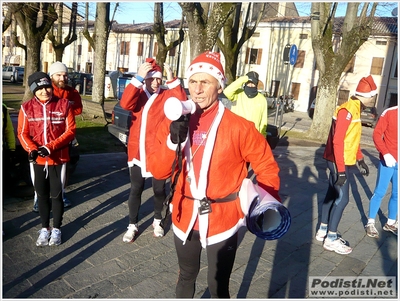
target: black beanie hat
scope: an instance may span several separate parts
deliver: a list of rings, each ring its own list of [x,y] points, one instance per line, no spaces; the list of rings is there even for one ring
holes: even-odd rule
[[[248,76],[248,80],[254,83],[256,87],[258,86],[259,78],[259,77],[258,73],[254,71],[251,71],[246,74]]]
[[[31,74],[28,79],[28,85],[33,94],[35,94],[36,91],[43,88],[50,87],[52,88],[52,84],[50,78],[46,73],[42,72],[36,72],[32,74]]]

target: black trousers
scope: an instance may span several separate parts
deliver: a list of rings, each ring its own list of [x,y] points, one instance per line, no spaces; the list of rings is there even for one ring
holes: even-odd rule
[[[219,243],[207,246],[206,248],[208,263],[208,272],[207,276],[208,286],[212,298],[230,298],[229,287],[229,281],[233,266],[236,254],[238,239],[238,234],[236,234],[226,240]],[[200,260],[202,248],[200,241],[199,231],[193,230],[184,244],[175,234],[174,237],[175,246],[178,258],[179,268],[179,274],[176,289],[176,298],[194,298],[196,279],[200,269]]]
[[[138,223],[138,217],[141,204],[141,197],[144,190],[145,180],[142,176],[140,167],[136,165],[132,166],[134,167],[129,167],[131,186],[128,202],[129,212],[129,223],[134,224]],[[154,195],[154,218],[161,219],[162,217],[163,201],[164,203],[166,197],[165,186],[166,180],[158,180],[154,178],[152,180],[152,184]]]
[[[47,166],[35,164],[31,164],[31,175],[33,175],[32,179],[35,191],[37,193],[39,214],[41,219],[42,228],[50,228],[50,212],[53,211],[53,228],[60,228],[62,224],[62,220],[64,211],[64,206],[62,198],[63,182],[66,172],[66,164],[58,165],[51,165]]]

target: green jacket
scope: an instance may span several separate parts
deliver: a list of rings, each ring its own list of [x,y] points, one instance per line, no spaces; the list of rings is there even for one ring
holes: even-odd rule
[[[15,151],[16,147],[16,140],[15,136],[14,129],[9,113],[6,105],[3,102],[2,107],[2,112],[3,120],[2,118],[3,135],[3,139],[2,143],[3,149]]]

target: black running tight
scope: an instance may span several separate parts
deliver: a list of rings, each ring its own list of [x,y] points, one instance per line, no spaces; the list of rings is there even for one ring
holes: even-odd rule
[[[129,212],[129,224],[138,224],[138,219],[139,211],[141,204],[141,197],[144,190],[145,180],[141,173],[141,168],[135,164],[133,167],[129,167],[131,186],[128,202]],[[163,203],[166,197],[165,186],[166,180],[159,180],[152,178],[152,184],[154,195],[154,218],[161,219],[162,215]]]
[[[238,238],[237,233],[226,240],[206,247],[208,263],[208,272],[207,276],[208,286],[212,298],[230,298],[229,287],[229,281],[235,258],[237,247]],[[194,298],[196,279],[200,269],[200,260],[202,248],[198,231],[192,231],[184,245],[182,241],[175,235],[174,240],[180,269],[178,279],[176,290],[176,298]]]
[[[53,211],[53,227],[58,229],[61,227],[64,210],[64,206],[62,196],[63,183],[66,173],[66,164],[58,165],[50,165],[46,167],[45,165],[31,164],[31,174],[34,188],[38,198],[38,207],[42,225],[43,228],[50,228],[50,212]]]

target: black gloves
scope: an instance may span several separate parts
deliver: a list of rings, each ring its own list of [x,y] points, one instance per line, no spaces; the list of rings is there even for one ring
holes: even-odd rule
[[[30,163],[36,163],[36,160],[38,156],[38,151],[36,150],[31,151],[28,155],[28,159]]]
[[[50,155],[49,151],[48,150],[48,149],[43,146],[40,146],[38,149],[38,155],[42,157],[45,157]]]
[[[190,115],[189,114],[187,115],[183,115],[178,119],[174,121],[170,124],[170,133],[171,141],[175,144],[181,143],[185,141],[188,133]]]
[[[367,176],[369,175],[369,169],[367,165],[364,161],[364,159],[360,159],[362,160],[358,160],[358,163],[359,169],[362,175]]]
[[[335,181],[335,185],[343,186],[347,179],[345,172],[339,172],[338,174],[338,178],[336,182]]]

